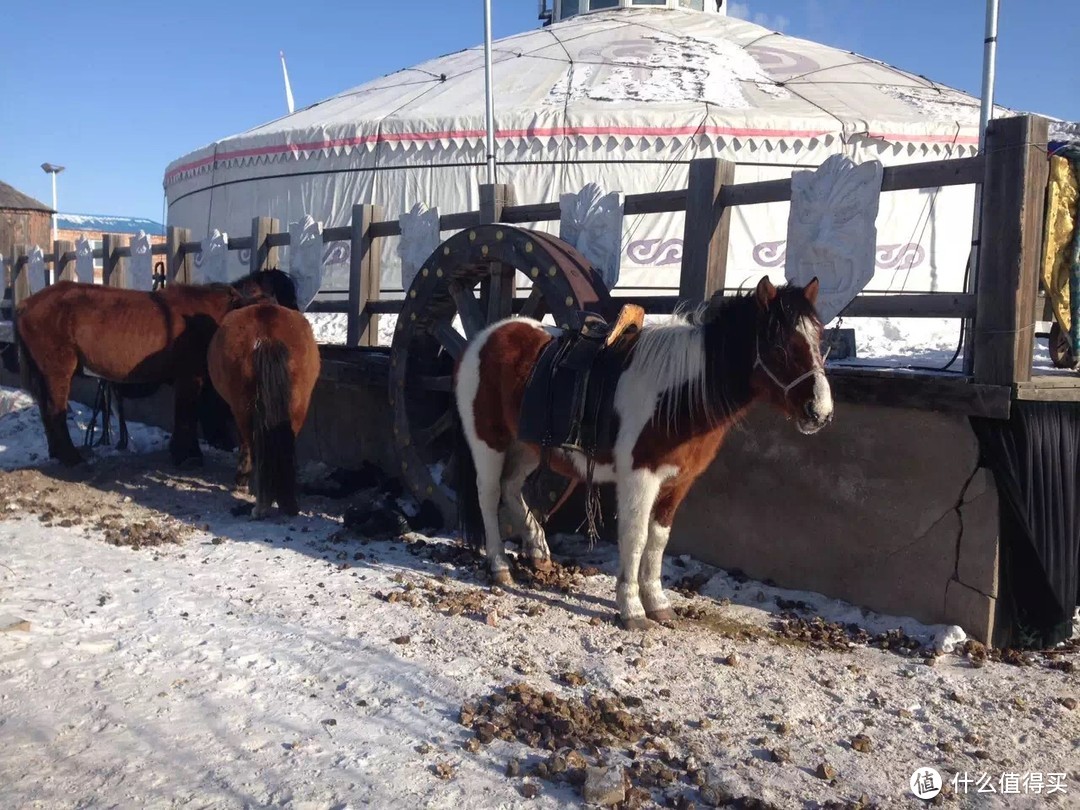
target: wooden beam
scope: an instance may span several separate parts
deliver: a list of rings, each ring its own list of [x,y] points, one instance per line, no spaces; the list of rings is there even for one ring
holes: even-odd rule
[[[28,258],[30,246],[22,243],[13,249],[14,259],[12,270],[13,304],[16,308],[21,302],[30,296],[30,289],[28,267]]]
[[[166,233],[166,266],[167,284],[177,283],[182,284],[191,284],[192,256],[182,249],[182,245],[191,240],[191,229],[169,226]]]
[[[126,276],[127,260],[118,253],[120,247],[127,247],[130,256],[130,235],[124,234],[103,234],[102,240],[103,262],[102,278],[104,286],[127,287],[127,280]]]
[[[480,209],[480,224],[490,224],[502,221],[503,212],[504,208],[512,204],[513,198],[513,188],[507,184],[483,184],[479,186]]]
[[[680,278],[679,299],[692,305],[707,301],[714,291],[723,289],[725,284],[730,222],[730,208],[720,203],[722,190],[734,182],[735,163],[714,158],[691,160],[687,195],[682,264]]]
[[[981,416],[1006,420],[1010,412],[1012,396],[1010,387],[975,384],[957,374],[955,379],[942,375],[886,372],[847,367],[829,367],[827,374],[833,396],[841,402],[934,411],[969,416]]]
[[[55,258],[53,264],[53,283],[63,280],[76,281],[74,250],[74,242],[70,240],[55,240],[53,244],[53,254]]]
[[[270,245],[268,239],[270,235],[280,230],[281,225],[278,219],[270,217],[256,217],[252,219],[251,244],[249,263],[249,272],[253,273],[271,269],[280,269],[278,248]]]
[[[974,376],[979,383],[1010,386],[1030,379],[1032,351],[1035,327],[1034,304],[1039,275],[1048,166],[1045,149],[1048,133],[1048,121],[1035,115],[991,120],[986,135],[986,170],[982,188],[979,260],[977,270],[977,306],[974,322]]]
[[[368,310],[368,303],[379,299],[381,286],[380,253],[380,242],[371,236],[370,227],[372,223],[381,219],[383,211],[378,206],[358,204],[352,208],[350,271],[347,316],[348,320],[346,345],[351,346],[375,346],[378,342],[378,316]]]
[[[841,317],[904,318],[958,318],[969,317],[974,314],[976,307],[976,297],[970,294],[956,293],[928,293],[924,294],[860,294],[841,313]]]
[[[1016,399],[1028,401],[1075,402],[1080,403],[1080,374],[1035,375],[1030,381],[1017,383],[1014,388]]]

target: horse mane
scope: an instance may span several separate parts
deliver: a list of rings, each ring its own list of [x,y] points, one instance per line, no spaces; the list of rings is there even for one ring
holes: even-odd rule
[[[655,418],[661,418],[670,431],[684,418],[692,424],[712,426],[736,417],[753,397],[750,382],[755,360],[759,313],[754,291],[732,297],[717,293],[708,303],[675,312],[668,323],[643,327],[633,351],[631,365],[636,373],[655,381],[660,394]],[[780,331],[794,328],[803,317],[818,322],[815,310],[800,288],[787,284],[777,289],[777,297],[769,307],[765,335],[772,345],[777,345]]]

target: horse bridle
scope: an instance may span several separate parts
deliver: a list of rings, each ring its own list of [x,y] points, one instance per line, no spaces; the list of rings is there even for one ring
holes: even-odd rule
[[[804,381],[819,373],[824,374],[824,363],[831,349],[831,344],[827,349],[820,362],[815,359],[813,367],[785,385],[764,362],[760,350],[760,334],[755,339],[756,358],[753,368],[761,367],[766,375],[781,391],[785,399],[789,396],[790,391]]]

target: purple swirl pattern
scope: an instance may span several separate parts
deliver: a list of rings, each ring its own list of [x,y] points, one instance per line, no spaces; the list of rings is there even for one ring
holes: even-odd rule
[[[876,248],[875,262],[877,267],[881,269],[895,269],[899,267],[915,268],[921,266],[926,256],[926,252],[922,246],[914,243],[904,243],[906,244],[880,245]]]
[[[781,81],[819,69],[821,65],[807,56],[776,47],[761,45],[753,45],[746,49],[754,58],[768,75],[777,81]]]
[[[238,258],[241,264],[245,266],[250,266],[251,249],[242,249],[238,251]]]
[[[683,240],[679,238],[661,239],[655,238],[634,241],[628,244],[626,255],[629,260],[639,265],[662,265],[673,264],[681,261],[683,252]]]
[[[754,248],[752,255],[755,262],[759,266],[771,268],[780,266],[784,264],[786,257],[786,240],[757,243]]]
[[[351,253],[351,244],[347,241],[335,241],[326,245],[322,256],[323,265],[346,264],[350,263]]]

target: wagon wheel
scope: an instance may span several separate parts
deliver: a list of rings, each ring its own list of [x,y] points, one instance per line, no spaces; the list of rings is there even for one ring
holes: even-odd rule
[[[456,522],[456,493],[462,486],[475,486],[475,481],[453,481],[456,415],[452,391],[452,372],[468,340],[488,325],[509,316],[514,312],[540,320],[547,314],[564,329],[579,326],[586,311],[610,317],[611,301],[607,289],[588,261],[570,245],[548,234],[501,223],[467,229],[445,241],[426,261],[407,292],[392,343],[389,394],[400,473],[419,502],[430,501],[440,510],[448,526]],[[570,481],[545,471],[538,487],[526,485],[526,496],[534,490],[546,494],[549,509],[567,489]],[[527,299],[513,301],[517,272],[533,284]]]
[[[1051,326],[1049,337],[1049,351],[1051,359],[1055,367],[1070,369],[1076,368],[1077,361],[1070,344],[1070,336],[1061,327],[1056,320]]]

